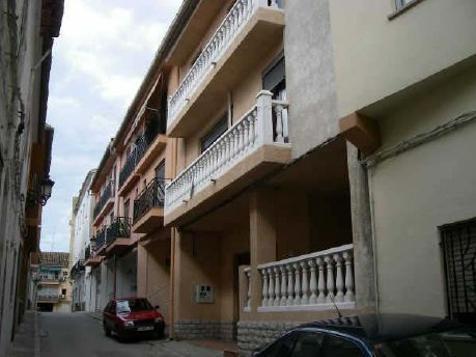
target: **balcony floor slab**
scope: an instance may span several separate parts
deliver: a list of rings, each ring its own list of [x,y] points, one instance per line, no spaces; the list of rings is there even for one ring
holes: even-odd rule
[[[180,226],[193,220],[211,210],[250,185],[268,174],[281,167],[291,159],[291,144],[273,144],[271,145],[266,145],[258,149],[227,170],[222,176],[218,177],[214,183],[210,182],[210,184],[202,190],[198,192],[188,201],[182,203],[168,212],[165,212],[164,221],[164,226]]]
[[[156,207],[151,209],[140,219],[133,225],[132,229],[133,233],[149,233],[153,231],[158,228],[162,227],[164,222],[164,209],[160,207]]]

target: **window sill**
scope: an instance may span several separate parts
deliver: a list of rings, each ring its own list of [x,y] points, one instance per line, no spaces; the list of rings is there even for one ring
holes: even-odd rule
[[[404,6],[398,9],[394,12],[392,14],[388,15],[388,20],[392,20],[397,17],[406,12],[410,9],[412,8],[423,1],[425,0],[413,0]]]

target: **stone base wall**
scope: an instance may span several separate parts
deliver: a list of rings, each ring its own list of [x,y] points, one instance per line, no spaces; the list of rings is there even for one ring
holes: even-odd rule
[[[262,347],[271,342],[285,333],[289,330],[298,325],[302,324],[302,322],[263,321],[241,321],[237,323],[237,332],[238,344],[240,351],[240,355],[245,356],[250,356],[252,352],[261,347]]]
[[[218,321],[202,320],[182,320],[176,322],[174,326],[175,332],[175,336],[179,339],[217,339],[229,341],[233,340],[236,333],[236,324],[233,322]]]

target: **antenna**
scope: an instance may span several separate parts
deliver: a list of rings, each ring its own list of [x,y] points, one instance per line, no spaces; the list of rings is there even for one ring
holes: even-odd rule
[[[338,315],[338,318],[342,318],[343,316],[336,304],[335,301],[334,296],[331,292],[331,294],[329,294],[330,298],[335,309]]]

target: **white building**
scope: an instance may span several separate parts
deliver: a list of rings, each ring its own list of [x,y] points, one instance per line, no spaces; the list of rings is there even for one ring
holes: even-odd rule
[[[71,278],[73,282],[73,302],[72,307],[73,311],[80,311],[89,310],[90,298],[90,281],[89,277],[91,272],[91,268],[85,267],[84,263],[86,258],[86,251],[89,245],[92,233],[91,227],[92,221],[91,221],[93,210],[93,197],[90,193],[90,186],[92,178],[96,171],[91,169],[88,173],[83,183],[78,197],[73,197],[73,210],[71,222],[70,256],[71,274]]]

